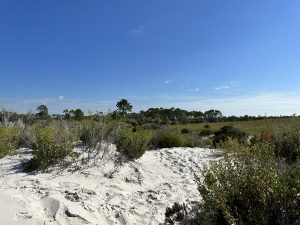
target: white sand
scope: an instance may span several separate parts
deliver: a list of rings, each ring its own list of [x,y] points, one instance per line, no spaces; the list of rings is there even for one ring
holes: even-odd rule
[[[213,158],[211,150],[198,148],[173,148],[146,152],[144,156],[135,162],[131,162],[122,166],[112,178],[105,177],[101,172],[104,168],[92,167],[86,170],[80,170],[72,173],[65,170],[60,175],[55,171],[30,175],[20,172],[20,166],[22,159],[31,157],[28,150],[21,149],[20,154],[6,157],[0,160],[0,224],[11,225],[19,224],[26,225],[72,225],[93,224],[104,225],[108,224],[125,225],[141,224],[146,225],[163,223],[164,219],[165,208],[176,202],[182,203],[201,200],[194,181],[193,170],[198,171],[201,166]]]

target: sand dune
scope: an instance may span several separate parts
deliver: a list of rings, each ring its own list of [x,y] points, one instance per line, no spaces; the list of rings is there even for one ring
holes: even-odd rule
[[[48,173],[41,173],[29,175],[21,172],[21,162],[31,157],[30,150],[20,149],[18,155],[8,156],[0,160],[0,210],[1,224],[51,225],[114,224],[118,225],[151,224],[156,225],[164,222],[165,208],[176,202],[188,202],[200,200],[193,177],[193,171],[198,171],[201,166],[213,158],[213,150],[197,148],[174,148],[146,152],[143,157],[135,162],[126,163],[111,177],[105,176],[105,167],[93,166],[87,169],[82,169],[75,171],[64,170],[59,173],[55,169]]]

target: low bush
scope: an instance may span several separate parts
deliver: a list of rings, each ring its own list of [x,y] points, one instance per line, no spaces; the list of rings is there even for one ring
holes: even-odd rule
[[[265,130],[261,131],[259,138],[260,143],[261,142],[274,143],[274,136],[273,132],[272,132],[268,130]]]
[[[185,128],[184,127],[181,131],[181,134],[188,134],[189,133],[189,129]]]
[[[294,162],[298,159],[300,158],[300,127],[295,125],[291,125],[291,126],[277,130],[273,136],[273,142],[276,147],[276,156],[279,157],[284,158],[286,162],[290,163]]]
[[[20,134],[18,139],[17,146],[19,148],[32,148],[34,142],[36,138],[35,135],[35,130],[34,126],[30,126],[24,125],[20,130]]]
[[[254,143],[264,142],[272,144],[275,146],[275,151],[276,157],[285,159],[285,162],[292,163],[296,161],[296,160],[300,158],[300,127],[299,127],[295,125],[288,125],[290,126],[281,127],[280,129],[276,130],[268,131],[270,130],[264,130],[260,132],[260,134],[255,136],[251,142]]]
[[[213,131],[207,128],[208,129],[204,129],[200,131],[200,136],[209,136],[213,134],[214,134]]]
[[[80,139],[85,148],[84,149],[85,153],[87,153],[87,157],[86,161],[90,161],[90,159],[94,159],[94,163],[98,161],[97,165],[98,164],[104,163],[100,161],[107,157],[110,152],[109,149],[110,144],[114,142],[117,138],[117,125],[115,124],[108,125],[105,121],[100,122],[90,121],[85,121],[85,122],[81,124],[80,130],[79,133]]]
[[[16,149],[18,140],[19,138],[20,131],[19,127],[15,126],[11,127],[6,127],[0,128],[0,159],[8,154],[13,153],[14,150]]]
[[[36,139],[32,146],[33,152],[33,158],[28,162],[24,168],[25,172],[29,172],[37,170],[45,170],[49,167],[55,165],[63,163],[65,159],[69,156],[73,156],[73,147],[72,140],[69,135],[67,130],[63,129],[56,129],[52,126],[48,126],[41,128],[37,128],[36,133]]]
[[[149,148],[149,143],[151,139],[152,135],[151,131],[140,130],[140,131],[133,132],[129,130],[125,129],[124,129],[119,132],[115,141],[116,146],[118,151],[122,153],[130,159],[137,159],[141,157]]]
[[[161,148],[166,148],[179,147],[183,146],[183,142],[182,138],[178,135],[166,134],[164,134],[160,136],[158,140],[158,147]]]
[[[211,126],[208,124],[207,124],[203,127],[206,129],[211,129]]]
[[[162,148],[163,148],[182,147],[184,143],[182,136],[179,132],[176,132],[176,130],[173,130],[168,127],[161,127],[161,128],[157,130],[154,134],[152,139],[151,140],[151,147],[155,149]]]
[[[223,224],[250,225],[293,225],[300,220],[300,197],[299,193],[300,189],[300,160],[291,165],[284,163],[281,159],[276,157],[274,146],[268,143],[260,143],[249,146],[242,145],[236,141],[230,141],[224,146],[225,152],[224,158],[217,161],[212,161],[209,167],[205,167],[202,172],[204,179],[197,179],[198,189],[203,199],[198,206],[198,212],[195,220],[197,224],[206,224],[219,225]]]
[[[213,144],[215,147],[221,143],[223,143],[229,140],[229,139],[233,139],[237,140],[241,143],[245,143],[247,139],[247,134],[236,128],[234,128],[231,126],[224,126],[219,130],[214,133],[215,135],[214,139],[213,140]]]
[[[184,133],[176,131],[177,130],[171,130],[170,128],[162,127],[162,128],[156,131],[151,141],[151,147],[155,149],[163,148],[184,147],[208,147],[208,142],[204,139],[199,137],[199,135],[195,132]]]
[[[198,147],[205,148],[209,146],[207,139],[199,137],[200,136],[195,133],[190,133],[186,135],[182,135],[180,138],[181,138],[181,146],[184,147]]]
[[[101,130],[96,124],[98,123],[89,121],[88,122],[82,123],[82,127],[80,129],[79,133],[79,137],[82,142],[83,145],[88,147],[89,148],[94,148],[97,144],[99,141],[98,135],[99,137],[101,134]]]

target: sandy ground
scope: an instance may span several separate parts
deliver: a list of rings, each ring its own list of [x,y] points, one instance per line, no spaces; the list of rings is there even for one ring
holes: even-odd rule
[[[164,219],[165,208],[176,202],[184,202],[199,201],[200,197],[194,181],[194,171],[199,171],[203,164],[214,158],[212,150],[197,148],[176,148],[172,149],[164,149],[146,152],[143,157],[134,162],[126,163],[110,178],[101,172],[103,168],[93,166],[84,170],[72,171],[65,170],[59,173],[55,170],[48,173],[41,173],[29,175],[21,172],[21,162],[31,157],[30,150],[20,149],[18,155],[8,156],[0,160],[0,212],[1,224],[10,225],[20,224],[25,225],[72,225],[93,224],[104,225],[108,224],[125,225],[141,224],[146,225],[163,223]]]

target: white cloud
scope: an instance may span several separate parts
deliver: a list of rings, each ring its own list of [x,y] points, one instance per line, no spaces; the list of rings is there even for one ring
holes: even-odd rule
[[[222,85],[214,87],[214,90],[218,90],[216,91],[223,90],[228,90],[233,88],[237,88],[239,85],[239,83],[237,82],[230,82],[226,83]]]
[[[144,31],[144,26],[141,25],[139,26],[132,30],[131,30],[130,34],[131,32],[131,35],[139,35],[143,33]]]
[[[214,90],[219,90],[230,89],[230,86],[226,85],[222,86],[219,86],[214,88]]]
[[[167,80],[163,83],[168,84],[172,83],[172,80]]]
[[[58,97],[60,99],[58,100],[62,100],[60,101],[64,100],[64,95],[63,97],[62,95]]]

